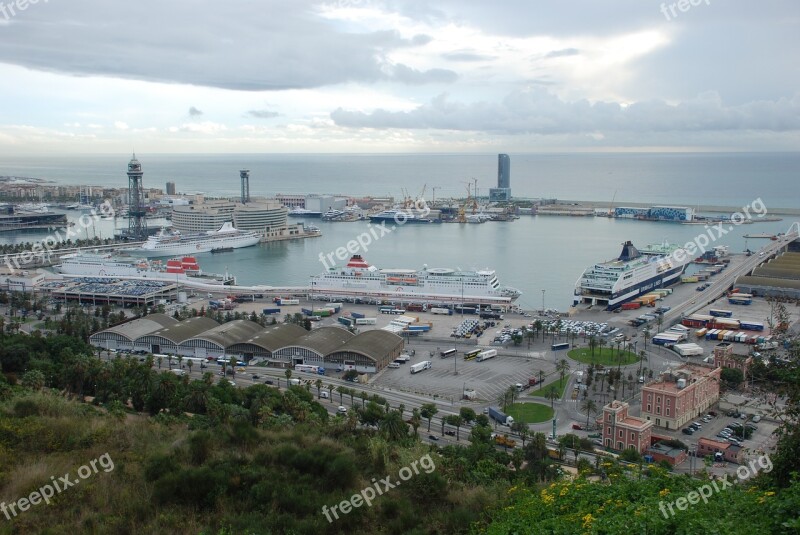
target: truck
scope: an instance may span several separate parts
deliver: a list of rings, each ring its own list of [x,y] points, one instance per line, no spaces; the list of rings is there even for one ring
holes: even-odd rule
[[[514,422],[514,418],[506,415],[497,408],[493,407],[489,407],[488,412],[489,417],[494,420],[503,425],[511,426]]]
[[[576,375],[576,382],[580,384],[583,380],[583,371],[577,371],[575,375]]]
[[[488,360],[497,356],[497,350],[491,349],[492,350],[487,350],[480,352],[476,358],[476,362],[481,362],[487,360]]]
[[[342,317],[338,317],[338,322],[347,327],[351,327],[354,323],[354,321],[352,318]]]
[[[638,309],[642,306],[640,302],[627,302],[629,303],[624,303],[621,305],[621,309],[624,310],[633,310]]]
[[[510,438],[506,435],[495,435],[494,439],[496,444],[506,447],[514,448],[516,445],[516,441]]]
[[[415,364],[410,367],[410,373],[413,374],[423,371],[427,369],[430,369],[432,365],[431,361],[425,361]]]
[[[355,319],[361,319],[365,318],[365,314],[356,312],[351,312],[351,317]]]
[[[276,301],[276,304],[280,306],[295,305],[299,305],[299,300],[297,299],[287,299],[281,298]]]
[[[313,311],[310,309],[305,308],[301,308],[301,313],[307,316],[311,316]]]
[[[376,323],[376,318],[367,318],[361,317],[355,319],[355,324],[358,325],[375,325]]]
[[[264,308],[262,311],[263,314],[267,315],[276,314],[280,314],[282,309],[278,308]]]
[[[528,381],[528,386],[530,387],[535,386],[539,382],[537,377],[530,377]]]
[[[503,315],[497,312],[489,311],[483,311],[485,312],[481,312],[479,317],[482,319],[496,319],[501,320],[503,319]]]
[[[453,313],[452,309],[447,308],[435,307],[430,309],[431,314],[446,315],[452,315]]]

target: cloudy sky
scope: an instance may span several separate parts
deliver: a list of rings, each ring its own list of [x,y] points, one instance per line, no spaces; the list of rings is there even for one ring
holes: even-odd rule
[[[0,0],[0,154],[142,152],[414,152],[685,151],[800,151],[800,69],[796,68],[800,41],[800,1],[684,0],[677,3],[646,0],[508,0],[504,1],[258,0],[138,0],[132,3],[91,0]]]

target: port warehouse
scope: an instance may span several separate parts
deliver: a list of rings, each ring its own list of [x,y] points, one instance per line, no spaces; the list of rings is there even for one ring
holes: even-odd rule
[[[694,218],[694,209],[687,207],[659,206],[653,206],[648,208],[626,207],[618,207],[614,209],[614,217],[619,218],[642,219],[651,219],[665,221],[692,221]]]
[[[151,314],[101,331],[90,336],[90,343],[98,348],[128,351],[143,351],[156,354],[169,354],[213,360],[222,356],[233,356],[248,362],[261,361],[270,366],[291,367],[297,364],[308,364],[354,370],[365,373],[374,373],[380,371],[402,353],[404,345],[402,337],[384,330],[371,330],[355,335],[340,327],[322,327],[309,331],[292,324],[282,324],[265,327],[248,320],[235,320],[221,324],[209,318],[200,316],[181,321],[162,314]]]
[[[780,297],[792,299],[800,299],[800,240],[794,240],[788,246],[788,251],[780,255],[761,266],[754,269],[752,274],[739,277],[734,284],[739,291],[762,297]]]
[[[177,283],[167,281],[120,279],[104,277],[79,277],[40,283],[35,289],[48,292],[53,299],[57,299],[95,305],[100,304],[106,304],[130,307],[154,306],[164,300],[174,301],[178,299],[179,292]]]

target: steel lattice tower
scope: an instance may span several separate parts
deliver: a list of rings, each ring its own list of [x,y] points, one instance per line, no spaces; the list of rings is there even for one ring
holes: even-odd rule
[[[134,153],[128,165],[127,175],[129,180],[128,203],[128,216],[129,222],[128,233],[130,239],[143,240],[147,238],[147,229],[146,214],[142,181],[143,174],[141,166]]]

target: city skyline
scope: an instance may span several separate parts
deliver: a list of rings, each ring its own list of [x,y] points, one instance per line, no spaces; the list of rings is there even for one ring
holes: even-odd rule
[[[0,115],[0,155],[84,153],[301,153],[638,151],[796,151],[800,146],[800,73],[794,68],[792,50],[798,48],[800,5],[782,0],[756,5],[739,0],[723,3],[706,0],[671,3],[624,0],[611,6],[583,0],[564,3],[510,1],[498,7],[440,0],[433,4],[368,0],[264,2],[255,9],[240,1],[224,5],[199,0],[189,8],[178,2],[104,5],[88,0],[65,2],[4,2],[0,24],[0,96],[6,104]]]

